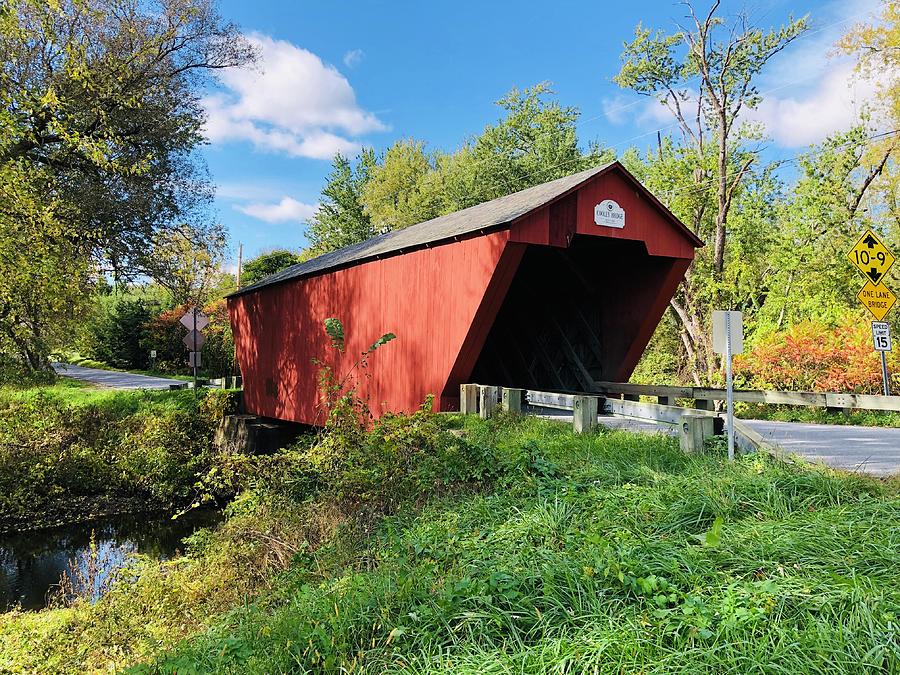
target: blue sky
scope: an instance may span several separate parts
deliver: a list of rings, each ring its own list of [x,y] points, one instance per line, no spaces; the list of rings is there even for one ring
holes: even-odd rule
[[[673,132],[671,119],[658,104],[619,89],[611,80],[619,68],[622,43],[631,38],[636,23],[667,29],[685,20],[685,7],[669,0],[618,2],[556,2],[393,1],[222,0],[222,17],[234,22],[258,47],[262,58],[255,69],[223,73],[219,87],[206,98],[208,144],[203,151],[217,189],[217,217],[230,231],[233,249],[243,241],[245,259],[273,247],[299,248],[305,244],[303,220],[313,211],[335,150],[353,155],[361,145],[383,150],[398,138],[421,138],[432,148],[451,150],[500,116],[493,102],[514,86],[523,88],[548,79],[562,103],[582,110],[581,142],[596,139],[618,151],[655,142],[656,129]],[[767,98],[754,117],[768,127],[771,155],[790,156],[834,130],[847,126],[872,92],[871,84],[851,84],[851,63],[829,54],[836,38],[855,22],[865,20],[877,9],[877,0],[814,2],[791,0],[723,1],[725,14],[745,11],[761,26],[777,25],[793,16],[810,15],[812,29],[771,63],[759,84]]]

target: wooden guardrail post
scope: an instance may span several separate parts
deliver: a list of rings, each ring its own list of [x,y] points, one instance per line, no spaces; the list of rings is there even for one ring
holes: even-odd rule
[[[486,385],[479,385],[479,414],[482,419],[486,419],[492,417],[496,412],[498,404],[498,387]]]
[[[477,414],[478,408],[479,388],[477,384],[460,384],[460,413],[465,414]]]
[[[709,399],[694,399],[694,408],[700,410],[714,411],[714,405],[714,401]]]
[[[706,437],[714,436],[714,417],[706,415],[698,415],[684,414],[681,419],[680,429],[679,433],[680,439],[680,445],[683,452],[688,453],[697,453],[703,450]]]
[[[573,419],[573,426],[575,433],[581,433],[590,431],[597,425],[598,407],[598,401],[597,397],[591,396],[579,396],[574,396]]]
[[[512,388],[506,388],[502,388],[501,401],[502,410],[514,413],[521,413],[524,393],[524,389]]]
[[[674,404],[674,398],[670,396],[659,395],[657,398],[657,404],[662,405],[670,406]]]

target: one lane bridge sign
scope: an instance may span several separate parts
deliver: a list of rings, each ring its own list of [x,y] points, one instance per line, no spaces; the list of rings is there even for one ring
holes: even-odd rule
[[[858,292],[857,297],[860,301],[869,311],[874,316],[877,321],[881,321],[894,305],[897,299],[896,295],[885,285],[875,285],[869,280],[862,289]]]
[[[872,230],[868,229],[848,253],[848,258],[868,281],[877,286],[896,261],[895,257],[880,239]]]

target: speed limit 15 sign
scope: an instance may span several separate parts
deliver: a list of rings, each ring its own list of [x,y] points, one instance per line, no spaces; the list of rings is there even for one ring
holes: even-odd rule
[[[892,343],[890,331],[890,325],[886,322],[872,322],[872,330],[874,349],[882,352],[892,351]]]

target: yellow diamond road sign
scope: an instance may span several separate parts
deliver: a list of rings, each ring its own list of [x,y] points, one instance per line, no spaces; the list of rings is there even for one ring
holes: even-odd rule
[[[877,286],[882,280],[884,276],[893,265],[896,259],[890,251],[873,231],[868,229],[848,254],[848,258],[852,262],[868,281]]]
[[[870,280],[859,292],[857,296],[860,301],[878,321],[881,321],[893,306],[897,299],[894,293],[884,285],[874,285]]]

